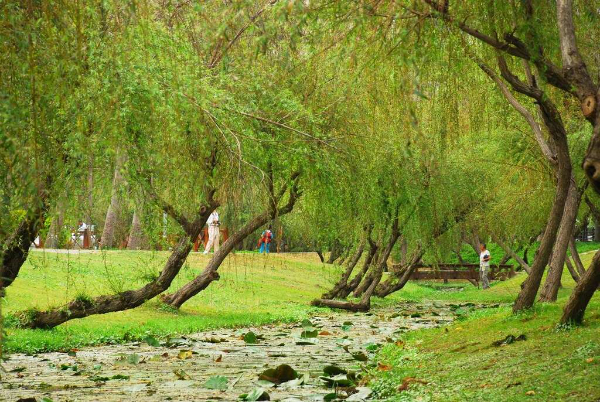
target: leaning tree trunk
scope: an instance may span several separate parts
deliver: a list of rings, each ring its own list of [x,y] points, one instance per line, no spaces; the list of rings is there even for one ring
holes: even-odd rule
[[[182,304],[209,286],[214,281],[220,278],[217,271],[223,261],[232,250],[247,237],[276,216],[282,216],[292,211],[298,196],[295,185],[290,191],[290,196],[287,204],[277,209],[272,209],[276,206],[270,206],[271,210],[256,216],[239,230],[228,238],[215,253],[201,274],[186,284],[175,293],[163,295],[160,299],[165,303],[176,308],[180,308]]]
[[[186,284],[176,292],[172,294],[166,294],[161,296],[161,301],[175,308],[180,308],[182,304],[209,286],[214,281],[219,280],[220,277],[217,270],[229,253],[242,241],[256,230],[267,223],[271,217],[268,213],[262,213],[254,218],[226,240],[215,253],[201,274]]]
[[[354,289],[353,293],[353,297],[361,297],[364,293],[371,285],[378,275],[379,267],[381,259],[377,264],[375,264],[370,268],[360,284]],[[382,270],[383,272],[383,267]]]
[[[329,264],[333,264],[341,255],[343,251],[343,249],[339,241],[335,239],[329,255],[327,262]]]
[[[10,286],[17,277],[22,266],[25,262],[28,256],[30,245],[35,240],[44,224],[48,212],[50,207],[50,194],[48,188],[50,188],[51,180],[47,177],[46,184],[46,188],[42,189],[38,194],[37,201],[33,207],[21,221],[14,231],[3,244],[0,244],[0,248],[2,264],[0,267],[0,298],[4,293],[4,288]]]
[[[338,291],[335,297],[343,299],[347,298],[360,284],[363,278],[368,271],[373,261],[377,261],[378,257],[379,251],[378,245],[373,242],[370,242],[370,246],[369,253],[366,258],[361,269],[349,283]]]
[[[570,187],[572,168],[566,136],[557,111],[549,108],[544,111],[547,125],[553,135],[558,162],[557,177],[557,187],[553,205],[544,234],[535,259],[529,275],[522,284],[522,289],[517,298],[513,306],[513,312],[518,312],[532,307],[535,301],[536,297],[543,275],[554,245],[562,218]],[[550,113],[554,113],[554,115],[546,116]]]
[[[585,269],[582,261],[581,260],[579,253],[576,247],[575,239],[574,237],[570,239],[569,248],[576,270],[579,275],[580,276],[584,275],[586,270]]]
[[[572,263],[570,258],[567,256],[565,259],[565,264],[572,278],[576,283],[580,280],[580,276],[579,275],[575,269]]]
[[[22,328],[38,328],[49,329],[72,319],[83,318],[88,316],[126,310],[137,307],[168,289],[174,279],[181,269],[193,247],[193,244],[209,216],[216,207],[216,203],[211,203],[210,206],[203,206],[195,220],[186,229],[186,235],[180,239],[158,277],[139,289],[126,291],[111,295],[105,295],[90,299],[76,299],[64,306],[58,308],[33,313],[29,312],[20,313]]]
[[[531,269],[527,262],[519,256],[516,252],[497,237],[493,236],[492,237],[493,241],[497,244],[508,254],[519,263],[524,270],[529,274],[531,271]],[[525,254],[526,256],[526,252],[525,250]]]
[[[339,292],[347,286],[347,282],[351,275],[354,269],[363,253],[366,240],[366,238],[363,238],[360,243],[355,253],[352,258],[348,262],[347,267],[345,271],[340,279],[334,286],[330,291],[322,295],[322,298],[327,299],[331,299],[337,297],[338,292]]]
[[[339,265],[343,265],[347,258],[349,257],[350,253],[350,248],[344,248],[342,253],[340,257],[337,261],[338,266]]]
[[[322,251],[317,249],[317,250],[314,251],[317,253],[317,254],[322,264],[323,263],[325,262],[325,259],[323,255]]]
[[[561,282],[562,274],[564,270],[565,260],[568,246],[572,237],[582,195],[577,186],[574,178],[572,176],[563,215],[558,234],[554,245],[547,277],[541,292],[539,300],[543,302],[554,302],[556,301]]]
[[[424,251],[418,249],[411,261],[404,265],[400,271],[394,275],[393,275],[386,281],[380,284],[375,290],[375,295],[382,298],[403,288],[409,280],[411,276],[421,260],[422,256],[424,255]]]
[[[583,319],[586,308],[594,293],[600,285],[600,251],[595,254],[595,255],[590,266],[585,273],[580,279],[572,293],[563,311],[563,315],[561,319],[562,324],[568,323],[581,324]]]
[[[142,232],[140,216],[140,207],[136,205],[134,212],[131,225],[130,232],[128,239],[127,248],[131,250],[137,250],[141,248],[142,240]]]
[[[392,226],[390,238],[386,247],[382,252],[377,266],[372,269],[369,276],[363,280],[363,283],[368,281],[368,285],[362,294],[361,300],[357,303],[348,301],[321,299],[316,299],[311,302],[312,305],[322,307],[329,307],[349,310],[352,311],[368,311],[370,308],[370,299],[374,292],[382,277],[385,266],[393,248],[400,236],[398,217],[396,217]]]
[[[367,289],[363,293],[360,301],[357,303],[349,301],[325,299],[316,299],[311,302],[312,306],[343,309],[356,312],[361,311],[368,311],[370,308],[370,301],[372,294],[382,278],[385,263],[379,263],[374,270],[373,277]]]
[[[120,192],[124,179],[121,171],[125,162],[125,158],[123,155],[119,154],[116,159],[114,176],[112,185],[111,200],[107,211],[100,243],[101,248],[110,248],[114,247],[114,237],[120,209]]]

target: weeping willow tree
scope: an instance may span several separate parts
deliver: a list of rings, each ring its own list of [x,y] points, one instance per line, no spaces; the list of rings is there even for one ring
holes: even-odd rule
[[[88,125],[96,128],[104,142],[117,145],[112,154],[120,160],[119,173],[127,177],[128,183],[137,187],[147,202],[166,214],[178,228],[178,240],[162,270],[140,288],[88,298],[77,298],[65,305],[43,311],[28,311],[20,315],[22,326],[33,328],[50,328],[72,319],[134,308],[165,291],[180,271],[209,214],[234,194],[239,195],[238,186],[250,186],[260,190],[255,198],[257,214],[215,257],[208,268],[212,280],[217,279],[216,270],[223,259],[239,241],[275,217],[290,212],[301,193],[298,181],[312,182],[330,165],[321,154],[340,151],[334,136],[328,131],[332,124],[325,106],[332,100],[329,96],[312,103],[311,92],[324,93],[308,86],[314,82],[302,80],[302,75],[290,75],[291,66],[286,63],[292,56],[293,37],[280,38],[278,34],[282,14],[290,13],[287,8],[240,6],[237,11],[216,3],[204,8],[183,7],[174,9],[149,2],[132,9],[121,9],[119,3],[105,4],[97,12],[104,23],[101,27],[112,34],[111,41],[90,55],[87,66],[89,73],[86,89],[95,95],[94,109],[80,118]],[[176,298],[179,305],[199,291],[193,289]],[[223,21],[208,16],[221,15],[227,22],[222,33],[215,35]],[[240,10],[251,12],[250,22],[262,23],[250,28],[247,16],[239,14]],[[277,43],[283,40],[287,41],[285,47]]]

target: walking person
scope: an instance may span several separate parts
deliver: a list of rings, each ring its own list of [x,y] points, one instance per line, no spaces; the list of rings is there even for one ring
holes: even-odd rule
[[[273,234],[272,233],[271,228],[269,228],[262,232],[260,242],[259,240],[260,247],[260,249],[259,253],[263,253],[264,250],[267,254],[270,253],[270,245],[273,238]]]
[[[483,289],[487,289],[490,287],[489,282],[488,275],[490,270],[490,266],[491,254],[487,248],[485,243],[481,244],[480,263],[480,281],[481,279]]]
[[[220,232],[219,225],[220,227],[219,216],[216,210],[211,213],[206,223],[208,227],[208,241],[204,250],[204,254],[208,254],[209,250],[214,247],[214,252],[217,252],[219,250]]]

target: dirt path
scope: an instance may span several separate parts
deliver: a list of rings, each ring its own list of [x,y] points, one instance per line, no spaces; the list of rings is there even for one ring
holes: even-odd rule
[[[240,395],[269,384],[258,381],[259,373],[286,363],[295,369],[304,381],[298,380],[275,387],[265,388],[272,400],[295,401],[322,401],[324,396],[332,392],[319,377],[328,364],[348,370],[358,370],[364,363],[360,352],[372,357],[377,345],[396,339],[405,331],[442,325],[453,320],[452,306],[439,303],[417,304],[403,303],[390,308],[374,310],[369,314],[325,313],[314,316],[310,320],[319,334],[316,338],[301,338],[301,333],[306,330],[301,324],[284,324],[242,329],[225,329],[191,335],[184,338],[175,338],[152,347],[147,342],[86,348],[73,353],[49,353],[30,356],[19,354],[12,355],[4,364],[0,397],[1,401],[16,401],[22,398],[48,398],[53,401],[121,401],[138,397],[146,401],[192,401],[215,400],[237,401]],[[241,335],[250,331],[260,336],[257,344],[245,343]],[[359,393],[352,399],[362,400]],[[210,389],[210,385],[221,389]]]

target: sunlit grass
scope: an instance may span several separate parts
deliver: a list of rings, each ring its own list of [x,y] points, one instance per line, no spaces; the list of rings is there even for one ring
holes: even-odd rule
[[[513,316],[510,306],[473,312],[449,327],[406,333],[403,339],[406,343],[403,347],[392,345],[386,346],[378,357],[381,362],[395,367],[389,372],[374,370],[372,385],[381,395],[395,401],[525,401],[595,401],[600,399],[600,294],[595,295],[586,312],[585,326],[566,328],[557,325],[574,283],[566,271],[557,303],[537,303],[531,311]],[[459,301],[512,302],[520,287],[523,276],[505,282],[495,283],[490,290],[483,291],[469,285],[461,292],[439,292],[412,283],[393,297],[420,300],[433,298]],[[495,347],[491,344],[510,335],[518,336],[523,333],[528,339],[504,346]],[[407,390],[399,392],[398,387],[409,376],[428,382],[425,384],[413,383]],[[591,261],[592,254],[586,254],[583,258],[585,265]]]
[[[147,334],[162,335],[192,332],[210,328],[257,325],[277,321],[300,320],[315,310],[309,305],[310,300],[318,296],[337,279],[341,268],[320,263],[316,255],[308,254],[264,255],[242,253],[230,255],[219,269],[221,279],[190,300],[176,313],[155,300],[133,310],[73,320],[50,331],[9,328],[5,350],[35,352],[45,350],[65,349],[87,345],[143,338]],[[7,291],[3,311],[6,315],[31,308],[42,309],[62,305],[76,297],[83,296],[91,297],[139,287],[159,272],[169,252],[130,251],[51,253],[36,251],[31,255],[14,284]],[[210,257],[193,253],[168,291],[174,291],[201,272]]]

